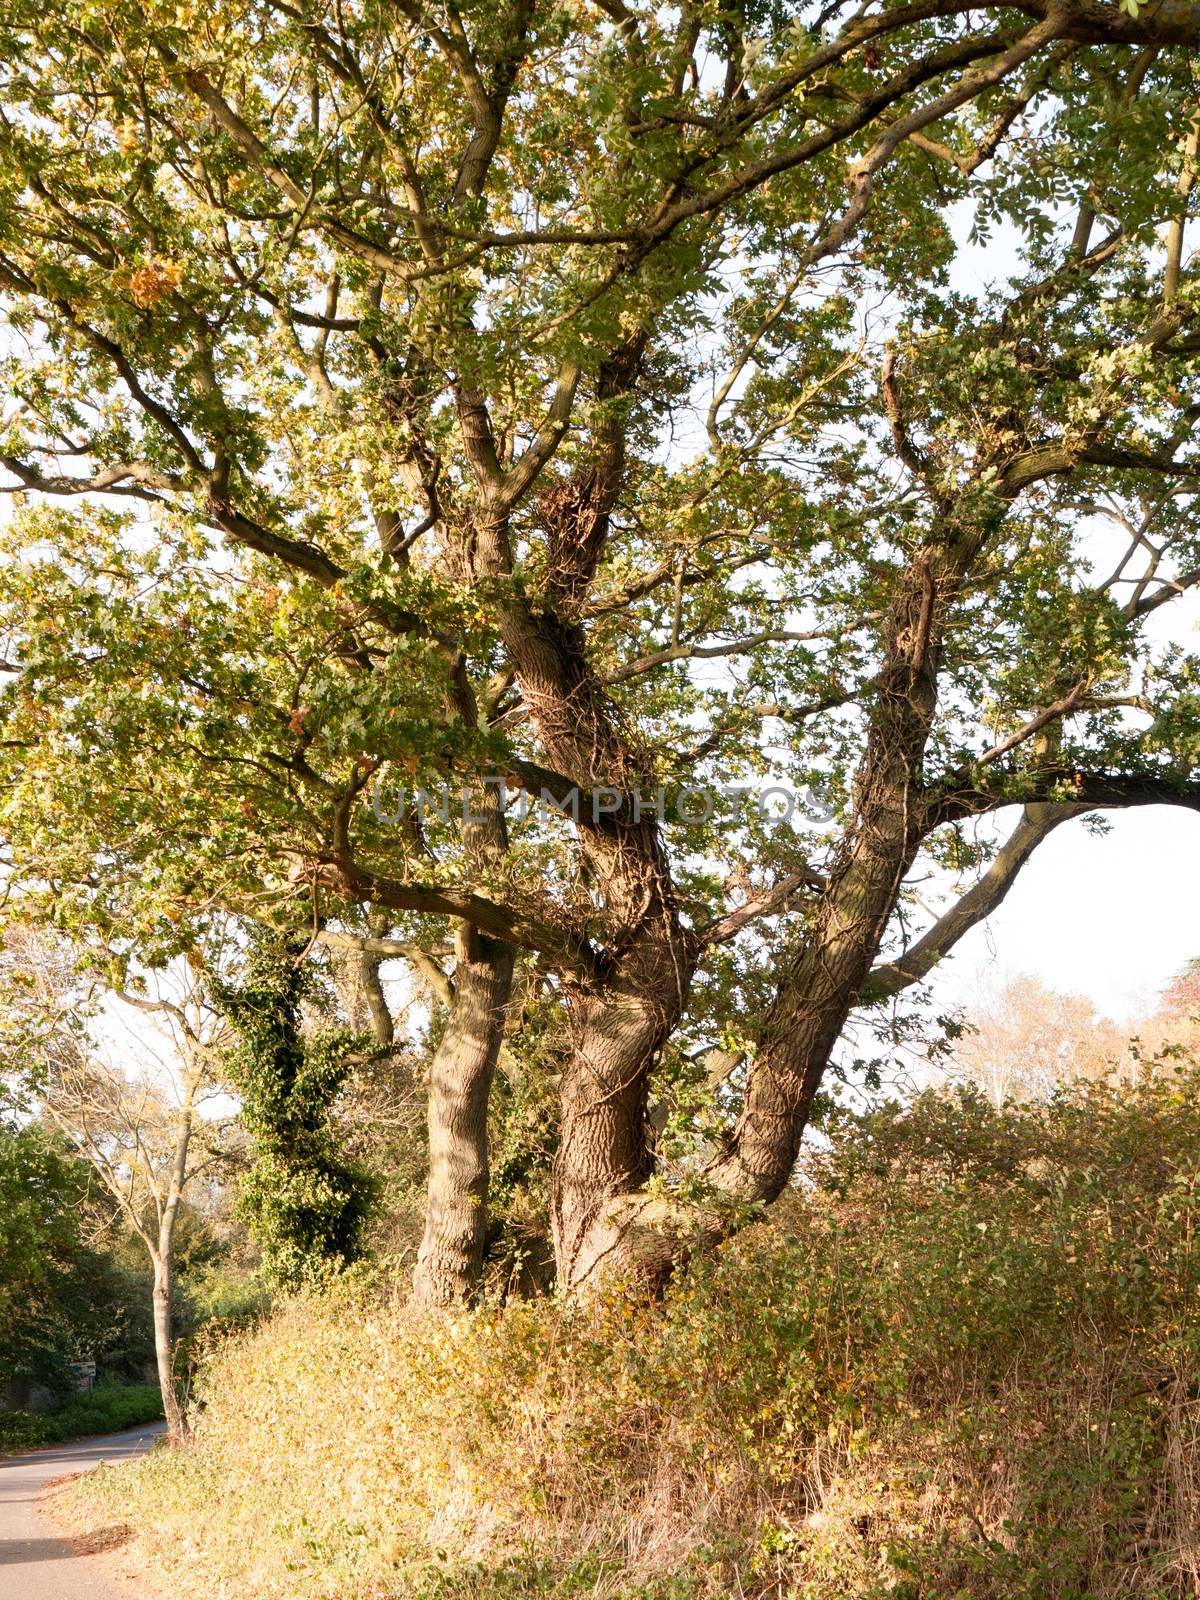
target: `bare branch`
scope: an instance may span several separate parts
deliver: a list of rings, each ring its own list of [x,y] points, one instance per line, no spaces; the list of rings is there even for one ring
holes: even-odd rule
[[[728,941],[752,922],[790,909],[790,904],[802,890],[823,890],[826,886],[826,879],[814,869],[806,867],[790,873],[773,885],[750,898],[737,909],[697,930],[695,937],[699,944],[706,947]]]
[[[1035,804],[1024,807],[1019,823],[976,884],[956,901],[901,957],[872,969],[859,996],[861,1004],[873,1004],[892,997],[907,987],[923,980],[968,931],[993,913],[1003,901],[1017,876],[1039,843],[1064,822],[1089,810],[1086,805]]]

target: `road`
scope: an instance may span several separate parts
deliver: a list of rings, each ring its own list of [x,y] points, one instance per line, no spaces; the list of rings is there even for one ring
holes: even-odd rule
[[[119,1588],[97,1560],[75,1553],[37,1508],[38,1499],[47,1481],[66,1474],[88,1470],[102,1461],[124,1460],[143,1453],[163,1430],[163,1424],[150,1424],[121,1433],[79,1441],[0,1460],[0,1600],[129,1600],[128,1591]]]

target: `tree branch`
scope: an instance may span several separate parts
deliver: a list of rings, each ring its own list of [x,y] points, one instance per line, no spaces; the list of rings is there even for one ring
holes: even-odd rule
[[[1089,810],[1086,805],[1031,804],[1024,807],[1020,821],[976,884],[940,917],[901,957],[872,969],[860,993],[860,1003],[868,1005],[889,999],[911,985],[922,981],[969,930],[992,914],[1003,901],[1019,873],[1039,843],[1064,822]]]
[[[695,938],[698,944],[703,947],[726,942],[751,923],[763,917],[787,910],[791,901],[803,889],[823,890],[826,886],[826,879],[814,869],[805,867],[789,874],[770,887],[749,898],[744,904],[732,912],[709,923],[696,931]]]

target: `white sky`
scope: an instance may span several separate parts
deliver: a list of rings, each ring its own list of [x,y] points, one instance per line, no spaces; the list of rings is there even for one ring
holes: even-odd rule
[[[1108,837],[1095,837],[1077,820],[1065,824],[1040,845],[997,912],[963,939],[954,955],[945,959],[932,986],[938,1002],[971,1005],[981,993],[1023,972],[1035,975],[1052,989],[1089,995],[1101,1013],[1123,1022],[1148,1007],[1156,991],[1200,949],[1200,813],[1173,807],[1157,806],[1111,814]]]

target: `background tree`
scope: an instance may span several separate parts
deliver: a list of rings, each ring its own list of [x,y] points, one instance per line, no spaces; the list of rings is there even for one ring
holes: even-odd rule
[[[35,1121],[16,1125],[0,1119],[0,1388],[5,1405],[16,1403],[33,1386],[60,1398],[72,1388],[71,1362],[91,1359],[105,1378],[141,1379],[144,1362],[154,1354],[148,1278],[124,1260],[123,1234],[111,1209],[96,1194],[90,1168],[55,1130]]]
[[[19,951],[17,1013],[21,1016],[20,1047],[36,1073],[35,1086],[43,1113],[94,1171],[120,1216],[147,1252],[153,1276],[151,1290],[155,1362],[170,1438],[182,1438],[183,1422],[174,1363],[177,1229],[186,1188],[221,1158],[221,1125],[204,1116],[204,1104],[221,1087],[222,1021],[206,1002],[201,981],[187,968],[149,983],[134,979],[122,1002],[142,1017],[149,1014],[153,1025],[137,1030],[137,1064],[111,1065],[95,1047],[85,1028],[87,1011],[95,1009],[94,986],[58,944],[19,924],[7,930],[7,955]]]
[[[1193,957],[1164,988],[1154,1014],[1162,1031],[1172,1033],[1179,1042],[1193,1047],[1200,1036],[1200,962]]]
[[[1082,995],[1058,994],[1033,977],[1020,976],[1007,983],[989,1000],[968,1012],[969,1028],[953,1049],[953,1068],[975,1083],[997,1110],[1009,1101],[1049,1098],[1056,1088],[1083,1080],[1101,1082],[1137,1071],[1129,1031],[1098,1015],[1092,1002]]]

